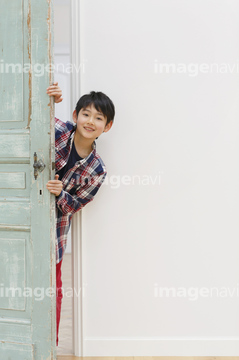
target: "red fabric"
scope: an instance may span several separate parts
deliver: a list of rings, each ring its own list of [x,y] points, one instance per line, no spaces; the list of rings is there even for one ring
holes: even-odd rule
[[[56,344],[58,347],[58,341],[59,325],[60,321],[61,307],[63,295],[62,289],[61,270],[62,260],[57,264],[56,265],[56,327],[57,331],[56,338]]]

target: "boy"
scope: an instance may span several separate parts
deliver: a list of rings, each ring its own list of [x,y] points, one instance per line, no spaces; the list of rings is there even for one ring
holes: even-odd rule
[[[104,93],[91,91],[90,94],[83,95],[79,100],[73,113],[73,120],[75,125],[70,122],[64,123],[55,117],[55,167],[56,171],[55,180],[49,180],[45,187],[56,196],[56,310],[57,332],[56,342],[58,347],[58,337],[62,296],[61,265],[67,242],[67,235],[73,214],[81,209],[88,203],[92,201],[104,180],[107,173],[106,168],[102,160],[96,151],[96,144],[95,140],[104,132],[109,131],[113,124],[115,113],[114,103]],[[62,101],[62,92],[57,82],[46,89],[49,96],[54,96],[55,104]]]

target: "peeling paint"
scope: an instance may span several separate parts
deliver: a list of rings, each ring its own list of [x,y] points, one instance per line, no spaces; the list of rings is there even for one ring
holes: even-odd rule
[[[27,22],[28,34],[28,53],[29,63],[32,64],[31,59],[31,1],[29,1],[28,10]],[[29,79],[28,83],[29,89],[28,110],[28,123],[26,127],[26,128],[30,128],[31,115],[32,95],[32,72],[30,67],[29,74]]]
[[[50,194],[49,195],[51,199],[50,203],[51,207],[50,211],[53,225],[50,230],[51,238],[50,248],[50,252],[52,255],[50,260],[51,274],[50,280],[51,288],[56,286],[55,285],[55,248],[55,199],[54,195]],[[49,170],[50,178],[53,177],[54,179],[54,173],[52,167],[52,163],[55,162],[55,127],[54,106],[54,102],[53,97],[50,97],[48,105],[50,109],[50,134],[49,132],[51,145],[49,148]],[[51,64],[53,60],[52,47],[53,33],[52,35],[53,28],[52,7],[53,5],[52,0],[47,0],[48,4],[47,24],[48,26],[48,63]],[[55,359],[55,353],[56,331],[56,313],[55,308],[56,300],[54,296],[51,299],[52,304],[49,310],[49,316],[51,320],[52,331],[51,334],[51,343],[53,344],[51,356],[50,355],[49,359]],[[49,74],[49,83],[52,84],[53,82],[53,74],[51,71]],[[52,312],[54,308],[54,314]]]

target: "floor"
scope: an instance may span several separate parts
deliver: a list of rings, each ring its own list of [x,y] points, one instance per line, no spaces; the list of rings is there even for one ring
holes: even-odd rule
[[[73,288],[72,283],[71,258],[71,254],[67,254],[65,253],[63,258],[62,267],[62,281],[63,295],[61,313],[60,324],[58,338],[57,355],[73,355],[72,332],[72,301],[73,301],[71,289]],[[67,360],[72,359],[72,356],[68,357],[64,356],[64,357],[58,359]],[[73,358],[76,359],[76,357]]]
[[[213,357],[209,356],[203,357],[190,357],[192,356],[186,357],[173,357],[169,356],[169,357],[164,356],[146,357],[95,357],[83,357],[85,358],[70,356],[60,356],[56,358],[58,359],[56,360],[75,360],[79,359],[92,360],[239,360],[239,357],[223,357],[225,356],[219,357],[221,356]]]

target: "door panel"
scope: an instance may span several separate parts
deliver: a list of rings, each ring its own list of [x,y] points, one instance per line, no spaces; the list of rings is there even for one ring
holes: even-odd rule
[[[25,251],[26,245],[26,239],[22,238],[10,238],[9,233],[4,233],[8,236],[4,239],[4,234],[3,232],[0,239],[2,267],[1,280],[3,280],[4,286],[10,290],[4,292],[4,296],[1,300],[1,309],[14,310],[25,310],[26,306],[25,301],[25,297],[21,296],[21,292],[24,288],[26,284],[26,271],[25,267],[26,257]]]
[[[2,133],[1,131],[0,142],[0,157],[3,158],[13,158],[16,162],[15,158],[16,159],[22,158],[29,159],[30,152],[29,146],[30,142],[29,141],[29,132],[21,133],[18,131],[19,132],[15,132],[11,131],[10,133],[7,131],[3,131]]]
[[[0,359],[56,359],[55,347],[56,337],[55,296],[51,296],[55,289],[55,197],[46,188],[47,181],[54,178],[54,105],[46,93],[46,88],[53,82],[52,73],[45,71],[40,75],[33,69],[41,69],[52,61],[52,2],[48,0],[13,0],[9,2],[0,0],[1,9],[0,18],[1,71],[0,82],[0,250]],[[34,152],[38,160],[42,160],[46,165],[44,171],[34,178]],[[11,63],[13,71],[8,71]]]
[[[7,359],[12,358],[10,359],[25,360],[32,360],[34,359],[33,350],[33,346],[28,344],[22,344],[21,346],[21,350],[19,353],[19,346],[18,346],[15,344],[9,342],[5,342],[5,343],[0,344],[0,351],[4,359],[6,358]]]
[[[21,128],[27,125],[30,115],[29,106],[29,88],[27,85],[30,81],[30,73],[28,72],[31,60],[30,44],[31,30],[30,25],[31,21],[31,2],[24,0],[12,0],[8,2],[4,0],[0,0],[1,10],[0,32],[1,36],[1,49],[3,49],[1,56],[1,61],[0,65],[1,73],[0,92],[1,96],[0,103],[0,118],[1,128]]]

